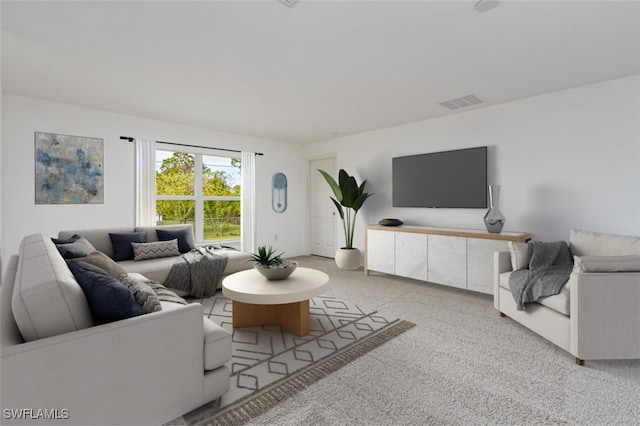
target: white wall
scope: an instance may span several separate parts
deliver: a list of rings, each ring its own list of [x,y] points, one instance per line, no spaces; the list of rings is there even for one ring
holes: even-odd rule
[[[307,147],[305,154],[308,159],[326,153],[337,153],[337,167],[368,181],[367,191],[377,193],[366,202],[359,216],[354,245],[363,248],[363,225],[388,217],[401,218],[406,224],[484,229],[483,217],[487,209],[447,209],[393,208],[391,198],[391,157],[488,145],[488,183],[501,185],[500,208],[506,218],[505,231],[532,231],[535,239],[546,241],[567,240],[571,227],[602,232],[640,235],[640,75],[557,92],[494,106],[465,111],[445,117],[335,139]]]
[[[303,254],[306,249],[306,241],[300,230],[305,228],[306,206],[306,190],[304,164],[301,145],[237,135],[69,105],[5,94],[2,98],[2,160],[1,164],[2,242],[3,252],[7,255],[17,252],[21,240],[25,235],[40,232],[55,236],[59,230],[120,226],[134,226],[133,144],[119,139],[120,135],[167,141],[265,153],[256,158],[257,192],[257,244],[273,244],[288,255]],[[105,198],[103,205],[35,205],[34,184],[34,131],[86,136],[104,139],[104,174]],[[277,214],[272,211],[270,200],[271,177],[276,171],[287,174],[289,186],[289,207],[285,213]],[[274,242],[274,234],[278,234],[278,241]]]
[[[257,159],[258,244],[273,244],[291,256],[308,251],[307,159],[331,153],[336,153],[337,166],[368,180],[368,190],[377,194],[367,201],[358,218],[355,245],[363,249],[363,224],[376,222],[383,217],[399,217],[408,224],[453,227],[482,228],[485,210],[391,208],[391,157],[486,145],[489,149],[489,182],[502,185],[500,207],[507,219],[505,230],[531,231],[538,240],[567,239],[571,227],[640,236],[640,75],[530,98],[500,105],[467,111],[441,118],[339,138],[307,146],[242,136],[6,94],[2,98],[2,131],[0,191],[2,248],[5,257],[15,252],[22,237],[28,233],[41,232],[53,235],[63,229],[133,225],[133,145],[118,139],[120,135],[262,152],[266,155]],[[101,205],[34,205],[34,131],[41,131],[103,138],[105,142],[105,203]],[[284,214],[275,214],[270,207],[271,175],[283,171],[289,180],[289,207]],[[339,246],[343,239],[338,226]]]

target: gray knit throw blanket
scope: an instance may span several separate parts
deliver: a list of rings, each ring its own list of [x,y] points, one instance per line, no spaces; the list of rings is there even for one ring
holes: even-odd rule
[[[164,283],[166,287],[182,290],[187,292],[192,296],[198,298],[205,298],[213,296],[220,283],[223,273],[228,261],[227,257],[216,253],[213,247],[200,247],[183,254],[172,267]]]
[[[517,305],[517,309],[521,311],[525,310],[525,303],[534,302],[543,297],[558,294],[569,278],[573,265],[572,257],[567,243],[563,241],[549,242],[529,241],[526,258],[530,259],[528,269],[514,271],[509,278],[509,286]]]

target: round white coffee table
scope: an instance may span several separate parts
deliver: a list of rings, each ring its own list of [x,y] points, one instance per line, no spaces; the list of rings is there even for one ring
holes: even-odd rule
[[[222,291],[225,296],[232,300],[232,318],[233,328],[259,325],[275,324],[299,336],[309,334],[309,299],[322,293],[328,285],[329,279],[328,275],[323,272],[314,269],[298,267],[287,279],[275,281],[269,281],[254,269],[250,269],[232,274],[222,280]]]

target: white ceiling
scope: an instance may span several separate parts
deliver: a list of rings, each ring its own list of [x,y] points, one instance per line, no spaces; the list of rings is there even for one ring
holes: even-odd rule
[[[472,93],[486,102],[461,111],[640,73],[640,1],[529,1],[503,0],[493,11],[481,13],[474,10],[474,1],[324,1],[302,0],[290,9],[275,0],[253,1],[125,1],[39,2],[2,0],[2,91],[212,129],[299,143],[327,140],[334,133],[345,135],[456,113],[438,103]]]

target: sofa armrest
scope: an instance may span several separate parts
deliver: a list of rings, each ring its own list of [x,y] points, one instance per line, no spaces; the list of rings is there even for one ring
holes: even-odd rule
[[[499,299],[500,295],[499,278],[500,274],[506,272],[511,271],[512,267],[510,257],[510,252],[506,251],[501,252],[497,251],[494,252],[493,273],[493,279],[494,287],[493,291],[494,299],[494,306],[498,311],[500,306]]]
[[[618,272],[588,273],[573,273],[570,280],[570,303],[571,353],[579,359],[640,359],[640,272]]]
[[[200,304],[193,304],[166,311],[162,311],[21,344],[2,348],[1,360],[2,404],[4,409],[21,408],[68,410],[68,418],[56,422],[67,424],[162,424],[201,404],[203,400],[203,331],[202,308]],[[57,424],[49,419],[26,419],[28,424]],[[170,392],[171,398],[157,397],[162,392]]]

